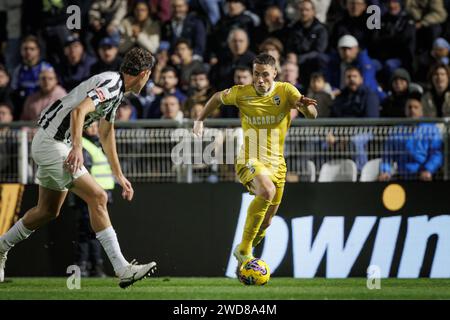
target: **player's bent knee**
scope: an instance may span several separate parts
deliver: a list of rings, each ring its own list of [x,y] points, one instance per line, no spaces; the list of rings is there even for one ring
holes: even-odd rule
[[[274,185],[273,184],[269,184],[265,186],[264,186],[261,191],[260,194],[261,197],[265,199],[270,201],[274,198],[276,193],[276,189]]]
[[[98,189],[91,195],[90,204],[97,207],[105,207],[107,203],[108,199],[108,195],[107,194],[104,190],[100,189]]]

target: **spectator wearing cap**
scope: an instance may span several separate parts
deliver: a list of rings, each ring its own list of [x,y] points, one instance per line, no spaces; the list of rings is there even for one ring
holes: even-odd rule
[[[63,87],[68,91],[70,91],[80,83],[90,77],[90,72],[92,65],[96,63],[96,58],[86,53],[80,39],[77,35],[70,35],[66,40],[64,48],[64,53],[66,58],[66,62],[60,65],[60,69],[58,73],[60,75]]]
[[[160,33],[161,35],[160,25],[158,21],[152,19],[149,14],[149,8],[147,3],[143,1],[138,1],[133,8],[133,16],[127,18],[123,20],[120,26],[121,41],[119,47],[119,53],[124,54],[129,50],[135,46],[143,48],[154,54],[158,49],[160,42]]]
[[[38,91],[27,97],[23,109],[21,116],[21,120],[29,121],[33,121],[38,119],[40,114],[43,109],[52,104],[57,100],[65,96],[67,93],[58,83],[57,76],[53,68],[42,71],[39,76],[39,91]]]
[[[432,41],[440,35],[442,30],[441,23],[445,22],[448,15],[444,6],[443,1],[437,0],[405,0],[405,10],[414,18],[417,35],[417,52],[429,51],[432,45]]]
[[[264,18],[261,24],[256,28],[251,46],[253,50],[256,50],[263,41],[268,38],[276,38],[282,42],[286,39],[287,33],[286,35],[287,29],[285,26],[285,21],[283,11],[277,6],[274,5],[267,8],[264,14]]]
[[[189,12],[188,0],[172,0],[172,18],[163,25],[162,30],[162,39],[170,44],[170,54],[173,54],[175,45],[179,39],[187,39],[192,46],[194,59],[202,61],[205,52],[207,35],[206,32],[206,27],[204,23],[195,12]]]
[[[422,100],[424,112],[424,115],[428,117],[450,117],[450,89],[449,84],[450,80],[450,70],[449,66],[441,63],[439,63],[432,66],[429,73],[429,80],[432,87],[423,95]]]
[[[101,73],[107,71],[119,71],[122,62],[122,58],[118,55],[118,51],[119,41],[114,37],[105,37],[100,41],[98,51],[99,60],[92,66],[91,71],[91,75]]]
[[[388,97],[382,102],[381,107],[381,117],[405,117],[405,106],[409,96],[410,92],[410,84],[411,80],[410,75],[407,70],[400,68],[395,70],[392,76],[390,83],[390,91]]]
[[[18,119],[22,111],[23,103],[27,97],[39,89],[39,75],[41,71],[53,67],[48,63],[41,59],[39,42],[35,36],[28,36],[22,41],[21,48],[22,61],[16,68],[12,76],[11,87],[14,92],[13,96],[14,110],[14,118]]]
[[[7,104],[12,105],[11,97],[10,78],[9,74],[4,66],[0,64],[0,102],[9,103]]]
[[[370,15],[366,12],[367,8],[367,0],[346,0],[346,9],[341,19],[338,20],[333,27],[330,39],[330,44],[331,48],[335,48],[337,43],[342,36],[349,34],[356,38],[361,48],[367,48],[368,44],[370,44],[373,32],[367,28],[367,21]]]
[[[450,46],[447,40],[443,38],[437,38],[433,43],[433,47],[431,51],[425,52],[421,54],[418,58],[417,67],[416,71],[415,76],[418,82],[427,82],[426,76],[428,71],[431,66],[438,63],[442,63],[448,65],[449,65],[449,52]]]
[[[355,37],[348,35],[340,37],[338,44],[338,53],[332,53],[329,58],[328,69],[327,67],[326,77],[333,89],[342,89],[345,85],[345,70],[350,66],[354,66],[359,69],[363,77],[364,85],[371,89],[374,92],[376,92],[381,101],[384,99],[386,95],[379,87],[376,77],[377,66],[374,61],[370,58],[366,49],[360,49],[358,42]]]
[[[360,71],[357,67],[349,66],[344,73],[345,77],[344,81],[345,85],[340,95],[335,100],[331,108],[330,117],[349,117],[368,118],[379,117],[379,100],[375,92],[372,91],[368,86],[364,85],[362,76]]]
[[[246,9],[246,0],[226,0],[225,5],[226,13],[219,21],[211,34],[211,41],[209,42],[212,46],[213,56],[212,64],[217,62],[216,58],[220,59],[220,53],[228,50],[227,49],[229,36],[232,30],[239,29],[244,30],[249,37],[253,38],[254,32],[257,25],[249,14]],[[249,44],[250,46],[250,41],[248,39]]]
[[[222,90],[231,87],[233,84],[233,75],[234,69],[238,66],[245,66],[252,67],[252,62],[255,56],[253,52],[249,50],[249,40],[247,32],[242,29],[233,29],[228,36],[228,50],[219,58],[219,62],[215,65],[213,67],[211,71],[211,78],[213,83],[215,83],[218,90]]]
[[[443,143],[440,131],[436,124],[430,123],[419,123],[415,126],[396,126],[390,135],[387,137],[384,148],[384,152],[380,166],[380,174],[378,179],[381,181],[388,181],[394,178],[403,180],[418,179],[424,181],[429,181],[433,180],[433,175],[439,170],[443,163],[443,156],[442,151],[443,147]],[[424,112],[420,99],[414,95],[406,101],[405,112],[407,118],[416,119],[422,119]],[[394,177],[393,166],[395,162],[397,166],[397,172]]]
[[[385,66],[389,68],[390,73],[386,74],[388,80],[391,73],[401,65],[411,73],[415,51],[416,32],[413,18],[402,8],[402,1],[398,0],[389,0],[387,3],[387,11],[381,18],[381,30],[373,30],[374,36],[369,47],[369,52],[374,58],[384,62]]]
[[[302,78],[303,84],[308,87],[310,75],[314,72],[321,71],[325,71],[327,60],[325,52],[328,46],[328,32],[326,28],[315,16],[315,7],[313,2],[304,0],[299,2],[297,5],[297,11],[300,19],[289,29],[289,36],[286,45],[286,51],[291,54],[296,54],[298,62],[302,71]]]

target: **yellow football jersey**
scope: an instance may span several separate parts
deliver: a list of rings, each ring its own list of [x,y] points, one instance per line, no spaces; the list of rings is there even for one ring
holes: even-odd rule
[[[241,115],[241,122],[244,133],[244,144],[240,154],[237,159],[237,163],[245,164],[251,159],[255,159],[266,165],[278,166],[285,163],[283,153],[285,137],[291,122],[290,111],[298,100],[302,96],[296,87],[289,83],[285,82],[274,82],[273,88],[267,93],[263,95],[256,92],[253,84],[247,85],[237,85],[220,93],[221,100],[223,105],[234,105],[239,108]]]

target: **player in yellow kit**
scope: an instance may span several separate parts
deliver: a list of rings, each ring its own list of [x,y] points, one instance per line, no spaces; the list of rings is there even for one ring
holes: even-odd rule
[[[269,226],[272,218],[276,213],[282,198],[284,188],[286,172],[286,163],[283,155],[284,141],[291,121],[290,110],[296,108],[307,118],[317,118],[316,108],[317,102],[304,96],[290,83],[274,81],[277,75],[275,58],[267,54],[260,54],[253,60],[253,85],[236,85],[229,89],[214,94],[206,104],[194,125],[194,135],[201,136],[203,131],[203,120],[221,105],[234,105],[239,108],[241,115],[241,122],[244,133],[244,143],[240,152],[236,159],[235,168],[240,181],[255,197],[249,206],[241,243],[235,248],[234,253],[239,265],[248,259],[252,258],[252,249],[264,238],[266,230]]]

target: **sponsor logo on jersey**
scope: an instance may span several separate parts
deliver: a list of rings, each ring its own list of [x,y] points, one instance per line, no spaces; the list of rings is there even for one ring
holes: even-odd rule
[[[281,101],[281,100],[279,95],[275,95],[273,99],[274,103],[278,106],[280,105]]]
[[[100,88],[96,88],[95,91],[96,92],[100,102],[106,101],[105,100],[105,96],[103,92]]]

